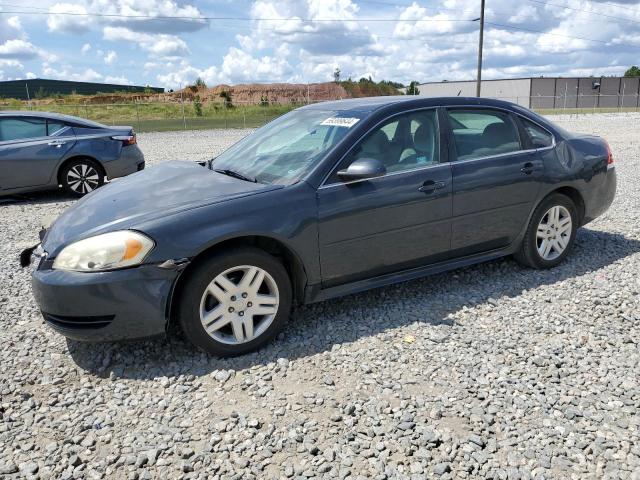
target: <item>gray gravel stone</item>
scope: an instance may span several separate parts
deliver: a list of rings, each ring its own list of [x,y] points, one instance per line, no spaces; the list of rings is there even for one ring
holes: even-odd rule
[[[618,194],[609,212],[579,230],[574,251],[563,265],[548,271],[529,270],[506,259],[296,309],[280,339],[258,352],[225,361],[204,355],[173,333],[166,338],[114,344],[84,344],[66,340],[44,326],[31,292],[29,272],[17,266],[18,251],[35,243],[42,218],[59,214],[75,201],[59,193],[33,194],[19,201],[0,201],[0,320],[4,344],[0,354],[0,476],[32,475],[42,478],[212,478],[227,479],[320,478],[324,479],[519,478],[640,478],[640,386],[637,374],[640,364],[640,113],[589,115],[559,118],[560,125],[570,130],[603,135],[612,146],[618,178]],[[195,131],[141,134],[137,137],[150,167],[171,159],[207,160],[248,132],[244,131]]]

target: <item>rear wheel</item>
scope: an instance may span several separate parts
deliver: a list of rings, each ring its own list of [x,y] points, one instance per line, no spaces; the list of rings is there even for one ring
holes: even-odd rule
[[[209,353],[219,356],[233,356],[243,354],[257,349],[273,339],[285,324],[290,312],[292,299],[291,284],[286,270],[277,259],[261,250],[253,248],[245,248],[221,253],[206,260],[190,273],[183,287],[178,310],[180,324],[185,335],[192,343]]]
[[[552,194],[543,200],[536,209],[531,219],[521,246],[515,257],[521,264],[540,269],[551,268],[561,263],[569,253],[573,245],[578,225],[578,217],[575,205],[571,199],[561,194]]]
[[[88,159],[78,159],[67,163],[61,172],[60,177],[61,183],[64,189],[69,193],[75,196],[82,196],[96,189],[104,184],[104,174],[99,164],[92,160]]]

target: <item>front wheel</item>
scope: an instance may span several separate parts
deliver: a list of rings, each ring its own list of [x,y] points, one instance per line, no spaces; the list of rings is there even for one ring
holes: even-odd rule
[[[103,185],[105,178],[101,167],[95,162],[89,159],[76,159],[65,165],[60,175],[61,184],[67,192],[75,196],[83,196],[88,193]]]
[[[291,284],[286,270],[278,260],[260,249],[244,248],[220,253],[206,260],[190,273],[181,291],[178,312],[180,324],[184,334],[192,343],[209,353],[223,357],[239,355],[255,350],[272,340],[285,324],[291,310],[292,298]]]
[[[522,264],[539,269],[551,268],[562,262],[572,248],[578,226],[578,217],[576,207],[572,200],[564,195],[556,193],[546,197],[534,211],[521,246],[515,257]]]

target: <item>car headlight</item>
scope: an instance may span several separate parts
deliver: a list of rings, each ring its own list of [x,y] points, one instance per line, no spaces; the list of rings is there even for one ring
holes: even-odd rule
[[[87,238],[71,244],[63,249],[53,262],[52,269],[90,272],[116,269],[139,265],[144,259],[154,246],[153,240],[140,233],[132,231],[116,231]]]

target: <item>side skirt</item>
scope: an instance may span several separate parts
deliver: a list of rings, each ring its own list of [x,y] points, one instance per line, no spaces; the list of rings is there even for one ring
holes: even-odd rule
[[[507,247],[469,256],[446,261],[402,271],[323,289],[319,285],[311,286],[307,286],[305,298],[305,303],[313,303],[360,292],[401,282],[412,280],[430,275],[460,268],[500,258],[509,255],[513,253],[513,247]]]

